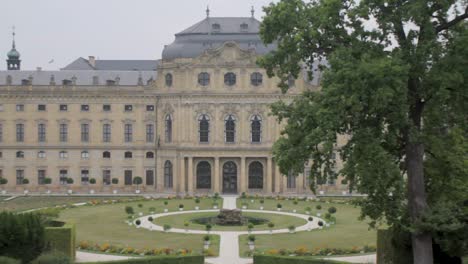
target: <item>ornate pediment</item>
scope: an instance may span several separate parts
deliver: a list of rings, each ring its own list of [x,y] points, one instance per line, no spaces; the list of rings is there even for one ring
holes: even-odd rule
[[[226,116],[231,114],[237,117],[238,117],[238,111],[239,113],[238,106],[237,104],[228,103],[230,104],[225,104],[224,109],[222,111],[222,115],[220,117],[221,121],[222,119],[223,121]]]
[[[259,115],[263,120],[265,117],[265,111],[263,107],[261,105],[257,104],[251,104],[250,106],[248,118],[248,122],[254,115]]]
[[[237,43],[230,41],[223,44],[223,45],[217,48],[212,49],[208,49],[198,57],[194,59],[194,64],[212,64],[218,66],[233,67],[237,65],[241,65],[245,66],[250,65],[256,65],[256,55],[254,50],[244,50],[239,47]]]
[[[171,104],[167,103],[166,103],[162,109],[162,112],[165,114],[163,115],[171,114],[171,116],[174,112],[174,109]]]
[[[207,114],[210,118],[213,118],[213,115],[212,110],[209,104],[199,103],[195,108],[194,114],[194,118],[198,118],[201,115]]]

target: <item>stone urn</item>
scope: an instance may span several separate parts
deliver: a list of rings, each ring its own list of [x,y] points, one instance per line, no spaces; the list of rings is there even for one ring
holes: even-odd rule
[[[315,214],[319,217],[321,216],[321,213],[319,213]]]
[[[28,195],[29,191],[28,190],[24,190],[24,194],[27,195]]]
[[[118,192],[118,190],[113,190],[112,192],[113,194],[117,194]]]
[[[135,190],[136,195],[137,194],[140,194],[141,191],[139,190]]]
[[[167,207],[166,209],[165,207],[164,212],[167,213],[168,211]]]
[[[195,210],[199,210],[199,206],[195,206]]]
[[[261,205],[260,210],[264,210],[264,207],[262,206]]]
[[[73,192],[74,191],[70,189],[68,190],[67,191],[68,194],[72,194]]]
[[[298,211],[295,209],[294,208],[292,212],[295,213]]]
[[[255,243],[252,241],[248,241],[248,245],[250,250],[253,251],[255,248]]]
[[[90,190],[89,192],[90,194],[94,194],[96,192],[94,190]]]
[[[204,249],[209,249],[211,241],[210,243],[210,240],[208,240],[206,241],[205,239],[204,244]]]

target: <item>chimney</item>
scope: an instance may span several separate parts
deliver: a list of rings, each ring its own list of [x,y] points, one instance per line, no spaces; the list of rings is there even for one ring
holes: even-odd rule
[[[90,65],[94,68],[95,68],[95,56],[88,56],[88,61]]]

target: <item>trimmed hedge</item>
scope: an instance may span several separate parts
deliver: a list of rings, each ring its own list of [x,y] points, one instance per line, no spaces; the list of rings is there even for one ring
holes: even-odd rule
[[[308,257],[300,257],[284,256],[262,255],[254,255],[253,259],[253,263],[256,264],[345,264],[348,262],[344,262],[328,260],[314,258]]]
[[[61,227],[45,227],[45,237],[46,251],[59,252],[64,254],[73,260],[75,259],[76,237],[76,233],[75,226],[71,224],[66,224]]]
[[[205,260],[204,261],[204,256],[158,256],[160,257],[140,258],[136,258],[125,260],[116,261],[98,262],[86,263],[89,264],[134,264],[132,263],[139,264],[204,264]]]

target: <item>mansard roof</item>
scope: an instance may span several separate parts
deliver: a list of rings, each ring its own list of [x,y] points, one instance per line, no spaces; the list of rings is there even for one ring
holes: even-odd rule
[[[158,60],[95,60],[94,67],[90,62],[90,61],[81,57],[61,69],[64,70],[86,70],[109,71],[156,71],[157,66],[159,62]]]
[[[177,58],[193,58],[198,56],[208,49],[214,49],[219,47],[226,42],[235,42],[243,49],[253,49],[257,55],[263,55],[277,48],[275,44],[265,45],[260,38],[259,34],[260,22],[252,17],[208,17],[203,20],[176,34],[175,35],[175,41],[171,44],[165,46],[162,55],[162,60],[171,60]]]

